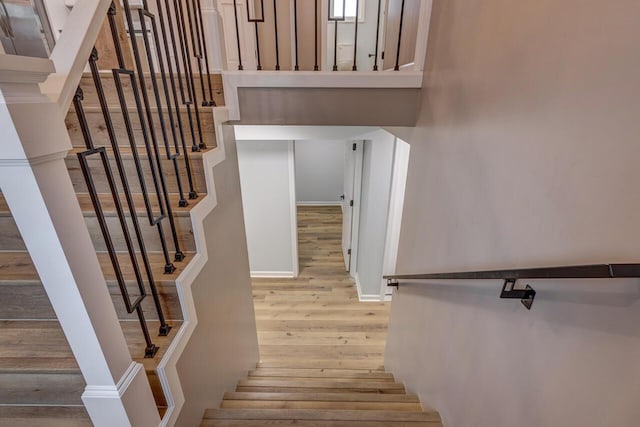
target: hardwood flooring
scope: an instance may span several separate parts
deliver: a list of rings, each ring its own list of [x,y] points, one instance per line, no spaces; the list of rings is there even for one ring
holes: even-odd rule
[[[346,270],[341,246],[342,226],[341,208],[337,206],[323,207],[312,207],[300,206],[298,210],[299,277],[292,279],[252,279],[253,292],[261,360],[266,365],[281,364],[289,367],[318,365],[324,368],[354,366],[365,369],[374,369],[382,367],[388,320],[389,304],[377,302],[359,302],[354,282]]]

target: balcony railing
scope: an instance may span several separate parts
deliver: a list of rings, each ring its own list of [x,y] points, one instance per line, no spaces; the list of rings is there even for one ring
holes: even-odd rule
[[[290,1],[266,0],[219,0],[224,29],[228,70],[321,71],[422,71],[431,6],[431,0],[294,0]]]

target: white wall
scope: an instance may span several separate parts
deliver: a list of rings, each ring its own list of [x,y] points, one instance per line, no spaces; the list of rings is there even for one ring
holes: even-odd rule
[[[339,204],[344,190],[343,178],[344,174],[344,147],[345,141],[312,140],[295,141],[296,199],[299,204]]]
[[[382,129],[362,136],[364,142],[362,185],[360,205],[360,214],[357,256],[357,280],[360,299],[381,299],[381,287],[390,197],[395,137]]]
[[[293,152],[293,141],[238,141],[238,158],[250,267],[252,276],[289,277],[297,275],[297,244],[295,206],[295,190]]]
[[[422,106],[417,128],[409,138],[411,152],[397,272],[412,273],[481,269],[640,261],[639,119],[640,57],[638,50],[640,1],[623,0],[604,7],[599,1],[523,2],[436,0],[433,9]],[[432,282],[428,284],[402,284],[392,304],[385,365],[427,404],[439,410],[447,427],[569,427],[604,426],[631,427],[638,426],[640,385],[640,309],[638,280],[557,280],[529,282],[538,293],[530,312],[517,301],[499,300],[500,282]]]

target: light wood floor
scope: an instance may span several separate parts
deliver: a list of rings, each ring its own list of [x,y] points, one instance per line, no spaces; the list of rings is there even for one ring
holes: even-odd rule
[[[387,330],[389,304],[377,302],[359,303],[354,281],[345,270],[341,246],[342,215],[340,207],[299,207],[297,216],[300,265],[299,277],[295,279],[256,279],[252,280],[262,367],[311,367],[362,368],[375,369],[382,366]]]

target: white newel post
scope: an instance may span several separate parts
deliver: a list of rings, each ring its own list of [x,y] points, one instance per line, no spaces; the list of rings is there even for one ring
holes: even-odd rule
[[[159,425],[160,420],[143,366],[132,361],[89,234],[64,161],[71,144],[59,106],[41,93],[38,84],[54,71],[52,62],[46,59],[20,57],[0,54],[0,188],[5,198],[87,384],[82,399],[95,427],[154,427]]]
[[[203,19],[203,26],[206,39],[207,49],[211,73],[220,73],[227,68],[227,64],[225,47],[223,26],[221,17],[217,7],[216,0],[201,0]]]

